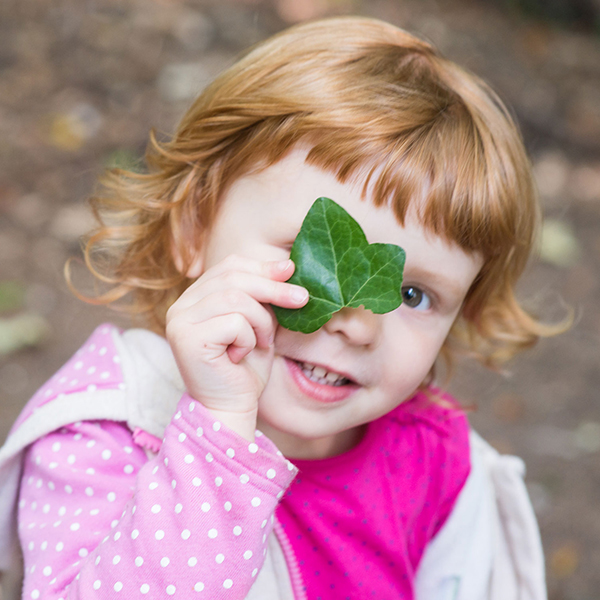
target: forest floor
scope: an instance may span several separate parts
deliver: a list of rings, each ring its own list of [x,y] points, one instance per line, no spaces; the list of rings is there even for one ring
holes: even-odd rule
[[[508,374],[497,375],[465,361],[450,387],[466,405],[473,405],[471,424],[499,450],[521,456],[527,464],[527,482],[541,527],[547,562],[550,600],[596,600],[600,592],[600,364],[600,38],[500,12],[491,2],[459,0],[440,3],[430,0],[162,0],[95,0],[81,1],[2,0],[0,22],[0,443],[25,401],[81,345],[97,323],[110,320],[126,326],[126,318],[76,300],[67,289],[62,272],[66,258],[79,255],[79,238],[91,224],[86,202],[99,172],[107,165],[133,166],[143,154],[149,129],[168,134],[195,94],[248,46],[296,21],[326,14],[360,14],[383,18],[432,40],[443,53],[488,80],[515,112],[533,161],[547,221],[541,246],[541,259],[529,268],[520,291],[549,321],[563,318],[568,305],[576,311],[576,324],[568,333],[544,341],[510,365]]]

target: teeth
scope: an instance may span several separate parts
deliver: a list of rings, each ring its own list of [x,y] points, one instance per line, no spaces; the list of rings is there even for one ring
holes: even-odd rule
[[[337,386],[343,385],[348,382],[347,378],[339,374],[328,371],[322,367],[317,366],[301,362],[299,364],[303,372],[307,378],[318,383],[323,384]]]

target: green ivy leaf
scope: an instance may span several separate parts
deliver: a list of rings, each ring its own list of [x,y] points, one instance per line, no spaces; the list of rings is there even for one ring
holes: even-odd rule
[[[329,198],[321,197],[314,202],[307,214],[292,247],[290,257],[297,267],[289,282],[305,287],[309,293],[309,302],[301,309],[289,309],[273,306],[278,321],[284,328],[305,333],[314,332],[326,323],[334,313],[345,307],[357,308],[361,305],[377,314],[387,313],[399,307],[402,301],[401,287],[405,256],[404,250],[396,245],[379,243],[369,244],[359,224],[340,206]]]

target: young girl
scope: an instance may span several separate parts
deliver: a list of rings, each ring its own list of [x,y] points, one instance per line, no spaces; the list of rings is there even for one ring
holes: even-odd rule
[[[128,296],[148,328],[122,331],[110,325],[100,327],[65,366],[29,401],[0,455],[1,561],[6,569],[17,533],[24,560],[23,598],[188,598],[275,599],[412,598],[423,599],[544,598],[542,547],[524,488],[519,459],[500,457],[471,432],[458,403],[432,386],[435,363],[464,350],[492,367],[530,345],[547,330],[520,308],[513,291],[529,255],[539,216],[529,166],[519,134],[503,105],[484,83],[438,55],[430,45],[389,24],[362,18],[344,18],[299,25],[261,44],[209,86],[188,111],[171,142],[152,141],[146,174],[113,171],[105,177],[105,194],[92,200],[100,225],[88,242],[85,259],[93,274],[113,287],[99,300],[109,303]],[[363,308],[341,310],[312,335],[293,332],[279,326],[270,305],[299,309],[309,300],[307,290],[286,282],[295,270],[288,253],[310,205],[320,195],[334,199],[358,221],[370,242],[398,243],[407,253],[400,308],[379,316]]]

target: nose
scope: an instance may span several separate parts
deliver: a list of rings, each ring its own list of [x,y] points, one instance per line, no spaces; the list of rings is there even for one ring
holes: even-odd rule
[[[335,313],[331,318],[323,327],[329,334],[339,334],[344,336],[349,344],[359,346],[363,345],[367,346],[373,344],[376,340],[379,333],[380,321],[375,314],[361,306],[357,308],[345,308]]]

